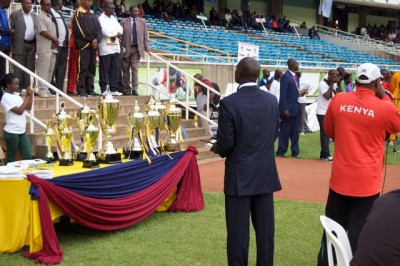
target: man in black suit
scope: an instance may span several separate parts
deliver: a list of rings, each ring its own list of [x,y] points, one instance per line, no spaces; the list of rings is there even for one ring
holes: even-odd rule
[[[280,82],[280,93],[279,108],[281,112],[281,117],[279,137],[278,148],[276,155],[280,157],[285,157],[285,153],[287,152],[289,139],[290,137],[291,145],[291,156],[297,158],[299,155],[299,146],[298,142],[299,138],[298,125],[299,114],[300,112],[298,100],[299,94],[299,83],[295,75],[298,70],[298,65],[297,61],[293,59],[290,59],[287,61],[288,69],[282,76]]]
[[[229,265],[248,265],[248,255],[250,216],[256,233],[257,255],[257,265],[273,265],[274,239],[274,219],[273,192],[281,189],[280,183],[275,162],[274,143],[278,133],[279,111],[277,100],[273,95],[259,89],[256,82],[260,72],[260,65],[255,58],[246,57],[238,63],[235,73],[235,79],[239,84],[238,91],[220,101],[220,110],[218,123],[217,141],[210,150],[226,158],[224,184],[226,221],[227,229],[227,253]]]

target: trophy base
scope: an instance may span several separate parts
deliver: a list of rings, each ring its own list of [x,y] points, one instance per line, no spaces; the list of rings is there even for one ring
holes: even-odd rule
[[[112,154],[106,154],[102,156],[101,163],[110,164],[114,164],[123,162],[121,160],[121,154],[119,153],[114,153]]]
[[[76,155],[77,156],[76,160],[79,161],[85,161],[87,157],[87,153],[85,152],[81,152]],[[97,151],[95,152],[92,153],[97,157]]]
[[[52,163],[56,161],[56,159],[53,155],[53,157],[46,157],[42,159],[45,161],[47,162],[45,163]]]
[[[180,144],[176,143],[174,144],[168,143],[170,144],[166,144],[164,147],[164,151],[165,150],[169,152],[181,151],[181,147]]]
[[[60,159],[59,162],[59,166],[70,166],[74,165],[73,160],[71,159]]]
[[[88,160],[83,160],[83,168],[98,168],[100,167],[99,162],[98,160],[94,161]]]
[[[124,153],[124,158],[127,159],[138,159],[142,157],[143,155],[143,151],[139,150],[141,151],[129,150],[125,150]]]

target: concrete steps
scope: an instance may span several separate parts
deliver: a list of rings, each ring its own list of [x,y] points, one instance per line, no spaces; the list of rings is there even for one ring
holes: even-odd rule
[[[128,114],[132,109],[136,100],[141,108],[141,112],[147,111],[147,103],[150,96],[120,96],[116,97],[120,102],[120,108],[116,124],[116,131],[114,135],[111,139],[116,148],[122,148],[128,145],[128,136],[126,133],[126,118]],[[196,146],[199,151],[198,160],[216,157],[218,157],[209,151],[209,147],[205,147],[206,141],[210,141],[210,136],[205,128],[199,128],[195,127],[193,119],[182,119],[182,124],[188,136],[181,145],[183,149],[190,145]],[[49,98],[41,98],[35,97],[34,106],[35,107],[34,116],[44,123],[47,121],[54,121],[53,116],[55,114],[56,102],[55,97]],[[29,137],[33,156],[37,158],[43,158],[47,151],[45,144],[44,135],[45,129],[36,124],[34,126],[34,133],[28,133]],[[59,102],[63,101],[65,104],[65,111],[70,114],[76,113],[79,108],[62,97],[60,97]],[[85,102],[89,107],[97,112],[97,107],[101,97],[88,97]],[[79,130],[75,120],[73,120],[73,139],[75,144],[79,147],[81,143],[80,139]],[[160,133],[161,138],[165,143],[168,139],[168,132],[163,130]],[[0,124],[5,124],[5,117],[4,110],[0,109]],[[75,100],[83,104],[85,99],[79,97],[74,97]],[[29,132],[30,124],[29,119],[27,119],[27,132]],[[56,151],[55,143],[52,151]]]

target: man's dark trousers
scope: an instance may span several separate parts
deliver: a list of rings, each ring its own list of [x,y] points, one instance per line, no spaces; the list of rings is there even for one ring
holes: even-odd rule
[[[299,155],[299,148],[298,139],[299,141],[298,122],[299,116],[297,115],[295,116],[290,116],[290,118],[287,118],[281,117],[280,128],[279,136],[278,149],[276,153],[277,156],[284,156],[288,149],[289,137],[291,142],[291,146],[292,156],[296,156]]]

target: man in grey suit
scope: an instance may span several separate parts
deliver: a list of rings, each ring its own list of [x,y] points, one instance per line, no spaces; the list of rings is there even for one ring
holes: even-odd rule
[[[235,73],[235,79],[239,86],[237,92],[232,94],[220,101],[220,109],[218,123],[217,141],[210,150],[226,158],[225,165],[224,190],[225,196],[225,209],[227,232],[227,247],[228,265],[248,265],[248,258],[250,215],[256,235],[257,255],[257,265],[273,265],[274,241],[274,217],[273,192],[280,190],[281,186],[276,167],[274,151],[274,142],[278,134],[279,114],[279,107],[275,96],[259,89],[256,82],[260,72],[260,65],[255,58],[246,57],[238,63]]]
[[[124,93],[128,95],[131,94],[131,88],[132,90],[132,95],[138,95],[137,91],[138,83],[138,65],[141,57],[145,57],[144,56],[145,51],[149,52],[150,50],[148,44],[149,39],[148,36],[147,27],[145,19],[139,17],[139,10],[137,6],[131,6],[129,10],[131,17],[123,19],[120,24],[123,28],[122,40],[121,44],[124,50],[122,58],[123,79]],[[132,69],[132,88],[130,85],[130,69]]]
[[[10,27],[15,31],[13,35],[11,35],[11,43],[10,47],[13,59],[28,69],[33,72],[35,71],[35,62],[36,44],[35,37],[36,33],[35,28],[36,14],[32,10],[32,4],[31,0],[23,0],[21,3],[22,9],[14,11],[10,16]],[[20,81],[20,88],[25,89],[30,86],[30,76],[25,72],[18,67],[14,66],[14,72]]]

